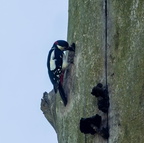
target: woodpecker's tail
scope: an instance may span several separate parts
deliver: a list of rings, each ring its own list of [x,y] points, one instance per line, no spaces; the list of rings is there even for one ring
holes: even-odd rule
[[[61,83],[59,83],[59,92],[65,106],[66,106],[67,102],[67,98]]]

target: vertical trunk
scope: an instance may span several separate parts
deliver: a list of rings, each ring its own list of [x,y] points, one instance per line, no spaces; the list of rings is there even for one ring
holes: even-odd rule
[[[108,60],[109,62],[108,68],[109,72],[108,82],[110,91],[111,105],[110,112],[109,110],[110,132],[111,136],[110,141],[112,143],[116,142],[121,143],[135,143],[137,142],[142,143],[144,139],[143,133],[144,131],[144,124],[143,120],[144,114],[144,58],[144,49],[143,51],[144,43],[144,0],[132,0],[124,1],[126,0],[118,1],[111,1],[109,0],[108,31],[109,58]]]
[[[69,43],[76,42],[76,50],[74,60],[74,64],[71,65],[67,71],[65,77],[65,90],[68,96],[68,105],[64,107],[59,95],[56,95],[52,92],[42,100],[41,108],[45,116],[55,129],[57,133],[59,143],[114,143],[135,143],[137,142],[142,143],[144,139],[143,133],[144,129],[143,116],[144,118],[144,70],[144,52],[143,48],[144,44],[144,4],[143,0],[98,0],[69,0],[69,14],[68,37]],[[97,99],[90,94],[92,87],[96,85],[99,81],[105,85],[108,83],[110,100],[109,118],[108,118],[110,130],[110,137],[107,141],[98,135],[86,135],[81,133],[79,129],[79,124],[81,117],[89,117],[95,115],[96,113],[102,116],[104,125],[108,116],[97,109]]]

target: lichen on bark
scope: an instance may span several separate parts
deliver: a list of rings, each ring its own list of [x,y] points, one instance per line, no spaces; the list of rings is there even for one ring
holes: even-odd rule
[[[144,38],[144,24],[143,26],[144,18],[144,10],[143,12],[144,5],[144,1],[140,0],[131,0],[127,1],[109,1],[109,19],[110,26],[108,39],[109,37],[109,56],[111,57],[109,60],[109,75],[113,72],[113,76],[109,76],[109,80],[109,85],[111,92],[111,100],[110,119],[111,131],[112,137],[110,138],[110,142],[121,142],[126,143],[128,142],[133,143],[138,142],[142,143],[144,139],[142,132],[144,132],[144,125],[143,121],[144,113],[144,96],[143,92],[144,88],[144,71],[143,73],[144,65],[144,52],[143,48],[144,44],[143,40]]]
[[[59,143],[100,143],[105,143],[108,141],[97,135],[85,135],[80,132],[79,127],[79,122],[82,117],[89,117],[94,115],[97,113],[103,116],[103,124],[107,116],[97,109],[97,100],[90,94],[93,86],[100,82],[105,85],[107,79],[109,90],[110,101],[109,118],[109,122],[110,134],[109,143],[128,143],[126,142],[134,143],[136,142],[143,143],[144,138],[143,134],[144,130],[143,116],[144,118],[144,71],[143,73],[144,65],[144,49],[143,51],[144,43],[144,1],[142,0],[98,0],[69,0],[69,11],[68,34],[68,43],[76,42],[76,49],[74,57],[74,63],[67,69],[65,76],[65,89],[68,96],[68,105],[64,107],[59,95],[56,95],[50,92],[48,97],[49,101],[42,100],[41,108],[45,116],[55,129],[57,133]],[[105,13],[105,1],[107,4],[107,16]],[[108,72],[106,78],[106,67]],[[107,29],[107,38],[106,35],[106,31]],[[106,59],[107,57],[107,66],[106,63]],[[107,18],[107,24],[105,23]]]

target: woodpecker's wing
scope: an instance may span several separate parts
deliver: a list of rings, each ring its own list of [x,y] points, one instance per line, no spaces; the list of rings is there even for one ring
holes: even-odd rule
[[[63,52],[62,51],[58,49],[52,48],[49,52],[47,62],[48,71],[49,75],[51,81],[54,86],[54,87],[58,87],[59,81],[60,81],[60,77],[62,70],[63,54]]]
[[[54,60],[55,58],[56,69],[60,69],[61,70],[62,69],[63,59],[63,53],[64,55],[63,51],[62,51],[58,49],[55,50],[55,55]]]

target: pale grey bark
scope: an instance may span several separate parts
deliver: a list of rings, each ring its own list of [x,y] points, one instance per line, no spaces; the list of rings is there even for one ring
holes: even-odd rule
[[[74,64],[71,64],[65,76],[65,89],[68,96],[68,105],[64,107],[59,95],[55,95],[53,92],[50,92],[48,98],[42,101],[41,108],[45,116],[55,129],[57,133],[59,143],[107,143],[109,140],[109,143],[143,143],[144,139],[143,133],[144,131],[144,124],[143,120],[144,114],[144,49],[143,51],[144,43],[144,0],[79,0],[69,0],[69,13],[68,36],[69,43],[76,42],[76,50],[74,58]],[[79,122],[81,117],[89,117],[94,115],[97,113],[102,116],[104,125],[106,121],[106,115],[97,109],[97,99],[90,94],[92,87],[96,85],[98,82],[102,82],[104,85],[108,84],[109,90],[110,102],[109,117],[110,137],[108,141],[97,135],[85,135],[80,132],[79,127]]]

